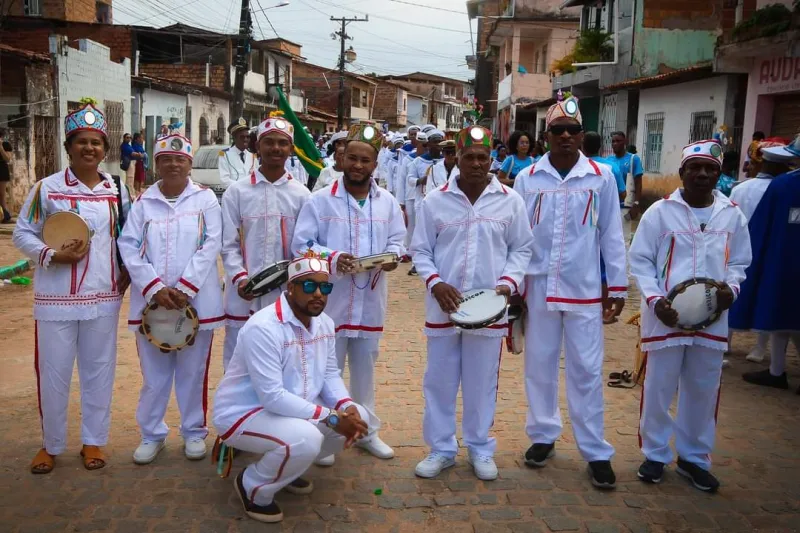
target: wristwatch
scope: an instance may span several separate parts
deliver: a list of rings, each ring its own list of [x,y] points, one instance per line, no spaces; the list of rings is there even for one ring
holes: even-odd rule
[[[338,412],[332,410],[326,419],[325,418],[325,423],[329,428],[334,429],[338,426],[340,419]]]

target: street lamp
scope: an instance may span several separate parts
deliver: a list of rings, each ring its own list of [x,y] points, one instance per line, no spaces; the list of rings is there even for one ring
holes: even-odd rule
[[[344,53],[345,61],[348,63],[352,63],[356,61],[357,57],[357,55],[355,51],[351,45]]]
[[[291,3],[287,0],[282,1],[276,5],[270,6],[269,7],[257,10],[252,10],[252,13],[254,13],[266,11],[272,9],[288,6]]]

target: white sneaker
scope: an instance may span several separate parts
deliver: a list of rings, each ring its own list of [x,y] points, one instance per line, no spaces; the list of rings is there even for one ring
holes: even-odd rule
[[[335,456],[336,455],[332,454],[327,456],[316,459],[314,462],[315,465],[323,467],[329,467],[334,465],[335,461]]]
[[[498,476],[498,470],[492,456],[489,456],[469,453],[468,458],[468,463],[473,466],[474,472],[477,478],[486,481],[496,480]]]
[[[454,466],[455,462],[454,458],[447,457],[437,452],[431,452],[425,459],[417,464],[415,470],[415,475],[424,478],[431,478],[435,477],[445,469]]]
[[[758,346],[757,346],[746,356],[746,360],[752,362],[760,363],[764,361],[766,354],[766,350]]]
[[[376,436],[367,441],[362,440],[356,442],[356,446],[357,446],[367,451],[374,456],[381,459],[390,459],[394,457],[394,450]]]
[[[188,460],[200,460],[205,458],[207,450],[206,449],[206,445],[204,439],[198,438],[191,438],[186,440],[184,446],[184,453]]]
[[[165,441],[149,441],[143,440],[133,454],[133,460],[135,464],[143,465],[148,464],[154,461],[160,452],[165,446]]]
[[[724,358],[722,362],[722,367],[723,369],[728,368],[730,367],[730,363],[729,359],[725,358]]]

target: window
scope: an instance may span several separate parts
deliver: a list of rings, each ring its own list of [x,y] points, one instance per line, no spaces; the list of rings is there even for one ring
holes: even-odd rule
[[[24,14],[27,16],[41,16],[42,14],[41,3],[42,5],[42,0],[24,0]]]
[[[612,93],[604,95],[603,102],[603,106],[601,118],[602,154],[609,154],[612,152],[611,139],[611,133],[617,129],[616,125],[617,115],[617,93]]]
[[[103,104],[107,128],[108,141],[112,147],[118,147],[122,144],[122,140],[124,132],[124,107],[123,102],[105,100]],[[111,150],[107,155],[106,162],[116,162],[120,160],[120,153],[116,150]]]
[[[404,97],[403,102],[403,110],[404,112],[407,111],[407,101]]]
[[[359,88],[353,87],[351,90],[351,106],[356,107],[360,107],[361,97],[361,92]]]
[[[692,113],[691,117],[689,143],[711,139],[714,133],[716,125],[716,117],[714,111],[707,111]]]
[[[207,119],[203,116],[201,116],[199,123],[200,146],[209,145],[209,125]]]
[[[644,155],[644,170],[647,172],[660,172],[661,155],[662,151],[663,141],[664,112],[645,114]]]
[[[368,91],[361,90],[361,107],[363,108],[367,108],[369,107],[368,102]]]
[[[217,131],[215,136],[215,142],[219,144],[225,144],[226,134],[226,127],[224,117],[220,115],[217,121]]]
[[[186,138],[192,140],[192,110],[191,106],[186,105],[185,124],[185,134]]]
[[[95,5],[96,5],[96,22],[104,24],[112,24],[112,11],[110,5],[100,1],[97,1]]]
[[[546,73],[548,66],[547,62],[548,52],[548,46],[544,45],[541,50],[540,61],[541,59],[541,64],[537,66],[537,73]]]

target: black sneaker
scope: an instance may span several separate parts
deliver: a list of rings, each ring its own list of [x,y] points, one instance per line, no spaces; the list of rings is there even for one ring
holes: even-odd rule
[[[298,495],[306,495],[312,492],[314,487],[312,482],[303,478],[297,478],[288,485],[284,487],[284,490],[290,493]]]
[[[743,380],[749,383],[764,386],[776,388],[785,390],[789,387],[786,373],[785,372],[779,376],[775,376],[770,373],[769,369],[763,369],[765,370],[754,372],[749,372],[742,375]]]
[[[280,508],[274,501],[265,506],[258,505],[254,503],[248,498],[243,485],[243,478],[244,470],[237,476],[235,485],[237,493],[241,500],[246,514],[251,518],[258,521],[266,523],[276,523],[283,520],[283,514]]]
[[[413,267],[409,270],[408,275],[411,276],[417,275],[417,273],[416,268],[412,266]]]
[[[659,483],[662,479],[665,464],[657,461],[645,460],[639,468],[637,475],[639,479],[645,482],[656,484]]]
[[[599,489],[614,489],[616,485],[616,476],[611,466],[611,462],[606,460],[602,460],[598,461],[593,461],[588,463],[588,468],[592,484]]]
[[[691,480],[692,484],[698,489],[702,491],[711,493],[716,492],[720,485],[718,480],[708,471],[695,464],[691,463],[678,457],[676,472],[681,475]]]
[[[532,467],[542,467],[546,465],[547,460],[555,455],[555,447],[554,443],[549,444],[541,443],[534,443],[525,453],[525,465]]]

